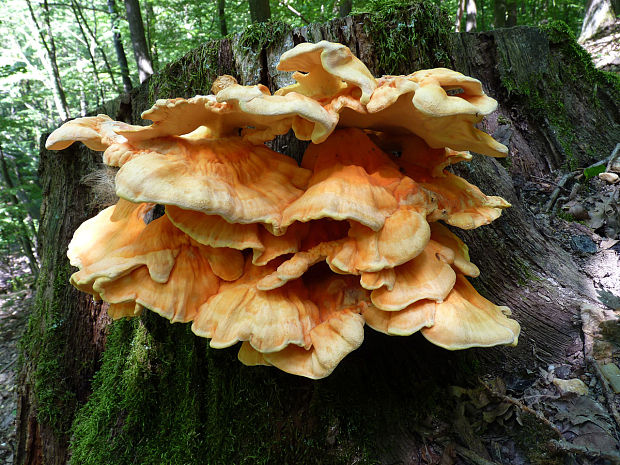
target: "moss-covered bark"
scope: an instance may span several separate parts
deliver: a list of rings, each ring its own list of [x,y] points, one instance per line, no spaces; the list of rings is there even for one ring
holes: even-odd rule
[[[38,240],[41,269],[36,286],[35,305],[21,344],[21,366],[17,425],[18,437],[17,463],[66,464],[69,433],[76,408],[85,402],[90,392],[90,381],[97,368],[104,341],[103,329],[109,320],[101,310],[102,306],[67,284],[71,271],[66,255],[66,248],[75,228],[94,213],[95,209],[87,203],[92,193],[80,182],[81,178],[96,169],[100,157],[82,147],[76,146],[59,153],[42,151],[39,175],[43,186],[43,200]]]
[[[236,349],[212,350],[185,325],[172,325],[154,314],[110,324],[104,358],[91,386],[90,381],[101,345],[102,309],[67,286],[69,268],[64,254],[71,231],[93,211],[75,203],[89,195],[77,180],[93,168],[95,154],[73,148],[58,154],[43,153],[42,168],[48,202],[41,230],[43,266],[38,289],[38,303],[25,340],[20,412],[20,463],[66,463],[69,437],[73,465],[107,464],[354,463],[412,463],[426,451],[437,455],[445,443],[466,435],[454,412],[457,400],[448,386],[473,384],[478,377],[496,373],[520,381],[537,364],[532,345],[547,363],[559,359],[580,339],[567,308],[576,304],[577,294],[590,292],[571,265],[570,257],[531,226],[534,220],[521,203],[505,167],[487,158],[464,166],[462,172],[485,190],[506,197],[515,207],[493,225],[467,234],[473,258],[483,272],[476,285],[495,302],[510,305],[525,331],[519,349],[471,350],[453,353],[434,347],[420,337],[398,338],[379,335],[368,328],[363,346],[345,359],[329,378],[315,382],[263,367],[243,367],[236,359]],[[296,43],[324,39],[345,43],[376,73],[407,73],[426,67],[449,66],[484,80],[487,92],[505,103],[486,125],[490,133],[508,120],[513,132],[511,173],[526,176],[536,171],[603,157],[579,148],[583,141],[604,155],[616,140],[601,129],[619,115],[611,96],[618,90],[588,66],[561,30],[509,29],[490,33],[451,35],[439,9],[429,3],[417,3],[401,9],[388,1],[377,16],[361,15],[294,30],[280,24],[261,26],[237,37],[203,45],[152,78],[132,94],[131,99],[107,111],[134,123],[155,99],[208,93],[213,79],[223,73],[235,75],[241,83],[283,86],[291,77],[274,69],[279,55]],[[553,464],[544,446],[547,436],[532,434],[524,452]],[[273,144],[298,160],[303,146],[284,136]],[[550,275],[570,288],[573,294],[563,293],[545,280]],[[577,113],[566,116],[566,107],[590,107],[586,120]],[[573,130],[564,136],[556,127],[560,123]],[[528,59],[533,50],[547,61]],[[549,159],[549,149],[558,153]]]

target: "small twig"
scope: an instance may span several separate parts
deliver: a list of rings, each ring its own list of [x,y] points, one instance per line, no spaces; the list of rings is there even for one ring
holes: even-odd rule
[[[0,368],[0,373],[2,373],[12,366],[17,360],[17,358],[15,359],[6,365],[1,369]]]
[[[457,454],[470,461],[477,465],[501,465],[496,462],[488,460],[480,456],[471,450],[454,443],[453,444],[454,449]]]
[[[284,1],[280,3],[282,4],[294,14],[304,21],[306,24],[310,24],[310,21],[306,18],[297,10],[295,8],[288,4],[288,0],[284,0]]]
[[[618,156],[620,153],[620,143],[617,143],[609,158],[609,161],[606,167],[606,172],[609,172],[615,160]]]
[[[481,380],[479,380],[483,387],[492,395],[519,408],[522,411],[528,414],[533,415],[541,422],[551,429],[555,434],[559,438],[563,438],[562,434],[558,428],[551,422],[540,413],[529,407],[525,405],[518,400],[514,398],[494,391],[485,383]]]
[[[554,452],[562,452],[569,453],[594,459],[604,459],[616,464],[620,464],[620,454],[613,451],[604,451],[570,443],[564,440],[551,440],[548,444],[550,449]]]
[[[545,178],[533,175],[530,175],[530,178],[536,179],[545,183],[551,184],[557,186],[561,189],[565,191],[565,192],[569,192],[569,190],[561,186],[559,186],[559,183],[545,179]]]
[[[583,169],[584,170],[590,169],[603,164],[612,163],[616,156],[616,155],[620,149],[620,143],[617,143],[611,154],[603,159],[596,162],[590,165]]]
[[[548,202],[545,207],[545,212],[551,212],[560,193],[560,191],[568,181],[581,172],[579,171],[574,171],[565,174],[560,180],[557,184],[557,186],[552,193]]]
[[[615,405],[614,396],[608,383],[606,379],[600,369],[598,362],[591,356],[587,356],[586,359],[587,363],[592,367],[602,387],[603,393],[612,415],[617,426],[620,428],[620,415],[617,410]]]
[[[521,397],[521,400],[539,399],[544,398],[551,400],[557,400],[561,398],[561,396],[552,395],[544,394],[540,394],[538,395],[533,395],[525,396]]]

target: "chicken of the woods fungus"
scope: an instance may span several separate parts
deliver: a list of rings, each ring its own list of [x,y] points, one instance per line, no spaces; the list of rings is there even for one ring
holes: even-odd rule
[[[506,156],[507,148],[473,126],[496,108],[496,101],[485,95],[479,81],[447,69],[422,70],[406,76],[375,77],[343,44],[324,42],[300,44],[282,55],[278,69],[293,72],[296,83],[272,93],[263,85],[241,86],[230,76],[219,77],[212,87],[213,95],[157,101],[142,117],[153,122],[147,126],[133,126],[102,115],[71,120],[49,135],[46,148],[60,151],[76,140],[103,154],[103,163],[120,168],[114,180],[119,201],[79,226],[67,251],[72,265],[80,269],[71,276],[73,286],[109,303],[111,318],[137,316],[145,307],[174,322],[192,322],[193,333],[210,339],[212,348],[225,348],[241,342],[239,358],[245,365],[271,365],[290,373],[316,379],[328,376],[348,353],[362,345],[365,324],[387,335],[409,335],[419,330],[428,341],[450,350],[517,343],[520,328],[507,307],[496,306],[478,294],[468,280],[480,274],[469,258],[467,246],[441,221],[456,228],[473,229],[495,220],[510,203],[499,197],[485,195],[478,188],[446,169],[452,164],[472,159],[467,150],[495,157]],[[299,166],[295,161],[266,147],[263,143],[292,130],[298,139],[312,141]],[[148,221],[156,204],[166,207],[164,216]]]

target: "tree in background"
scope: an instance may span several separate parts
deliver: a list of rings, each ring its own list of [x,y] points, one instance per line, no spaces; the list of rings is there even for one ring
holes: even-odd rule
[[[219,0],[217,1],[218,7],[218,18],[220,26],[220,32],[222,36],[224,36],[228,35],[228,31],[227,26],[225,12],[225,0]]]
[[[131,39],[134,55],[138,69],[140,82],[144,82],[149,76],[153,74],[153,66],[146,39],[143,21],[138,0],[124,0]]]
[[[123,83],[123,88],[126,93],[132,90],[132,84],[129,72],[129,68],[118,25],[120,19],[116,7],[115,0],[107,0],[107,5],[110,16],[111,26],[113,33],[113,40],[115,51],[117,58]]]
[[[458,32],[462,31],[461,27],[464,14],[465,16],[465,32],[472,32],[476,30],[477,24],[477,9],[475,0],[459,0],[458,5],[455,23],[455,31]]]
[[[264,22],[268,21],[271,17],[271,12],[269,2],[268,0],[249,0],[249,4],[250,14],[252,22]]]
[[[598,34],[607,27],[612,25],[616,22],[620,12],[620,1],[615,6],[611,0],[588,0],[586,6],[584,19],[578,41],[582,42]]]

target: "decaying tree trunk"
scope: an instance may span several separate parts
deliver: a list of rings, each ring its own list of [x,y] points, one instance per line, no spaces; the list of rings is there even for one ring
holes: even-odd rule
[[[39,241],[42,266],[37,291],[37,304],[25,338],[19,403],[19,464],[66,463],[70,439],[74,464],[337,463],[440,463],[461,463],[462,457],[499,460],[487,441],[476,435],[449,386],[473,387],[478,379],[497,374],[514,390],[532,383],[538,367],[581,356],[583,345],[575,320],[580,303],[596,299],[593,289],[553,233],[531,213],[521,190],[524,181],[567,165],[584,166],[609,153],[618,138],[618,109],[609,86],[580,59],[569,36],[557,29],[514,28],[485,33],[449,35],[432,4],[420,4],[400,12],[398,29],[386,18],[361,15],[268,36],[264,52],[238,46],[243,37],[205,44],[133,91],[130,102],[99,111],[132,123],[158,98],[183,97],[209,93],[211,83],[218,74],[234,74],[243,85],[261,82],[272,89],[290,83],[291,77],[275,69],[279,55],[296,43],[325,39],[346,44],[376,74],[405,74],[428,67],[449,66],[483,81],[486,91],[500,102],[499,111],[487,119],[483,128],[510,145],[511,157],[507,163],[479,156],[458,171],[488,194],[504,196],[514,206],[493,224],[462,234],[481,273],[474,284],[490,301],[510,306],[523,331],[518,347],[447,352],[418,337],[388,337],[368,329],[362,347],[348,356],[329,377],[318,382],[292,376],[271,368],[242,366],[236,359],[236,349],[212,350],[204,339],[194,337],[186,325],[175,325],[149,312],[139,319],[108,323],[104,308],[68,285],[70,269],[65,253],[72,231],[96,210],[87,204],[92,195],[80,179],[95,168],[100,156],[76,145],[59,153],[42,152],[40,173],[45,194]],[[540,427],[529,413],[521,413],[522,431],[510,439],[531,464],[537,456],[556,464],[548,446],[555,433]],[[274,142],[274,148],[299,159],[305,144],[285,136]],[[105,334],[107,347],[100,362]]]

